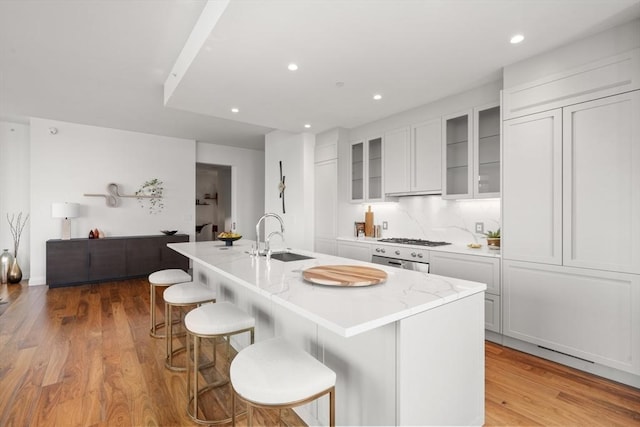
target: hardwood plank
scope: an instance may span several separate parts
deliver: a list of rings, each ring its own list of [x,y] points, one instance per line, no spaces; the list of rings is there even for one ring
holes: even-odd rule
[[[11,301],[1,307],[0,316],[0,425],[81,426],[195,425],[186,413],[186,374],[168,371],[164,366],[164,340],[151,338],[148,333],[149,309],[149,285],[145,279],[77,286],[72,288],[16,287]],[[603,426],[623,426],[640,425],[640,390],[488,342],[485,347],[486,377],[485,426],[576,425]],[[228,387],[216,391],[203,398],[203,408],[208,414],[223,415],[231,393]],[[255,410],[254,417],[255,425],[277,425],[278,411]],[[204,373],[202,378],[209,379],[227,371],[225,345],[217,345],[218,373]],[[285,411],[284,417],[292,426],[302,424],[293,411]],[[160,291],[156,309],[159,316],[164,316]],[[210,358],[212,346],[204,343],[203,350]],[[246,426],[246,417],[238,418],[239,426]],[[176,344],[184,342],[184,338],[176,338]]]

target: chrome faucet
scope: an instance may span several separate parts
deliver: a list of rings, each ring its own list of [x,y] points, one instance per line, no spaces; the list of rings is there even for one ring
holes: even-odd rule
[[[284,224],[282,218],[278,215],[274,213],[265,213],[258,221],[256,225],[256,255],[266,255],[269,250],[269,238],[275,233],[271,233],[265,240],[265,248],[261,251],[259,248],[260,224],[265,221],[269,217],[274,217],[279,221],[281,229],[279,233],[284,240],[282,233],[284,233]]]

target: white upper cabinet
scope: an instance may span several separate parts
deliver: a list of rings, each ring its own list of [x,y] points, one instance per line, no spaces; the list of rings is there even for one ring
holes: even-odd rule
[[[423,194],[441,194],[441,122],[439,118],[426,122],[398,129],[385,133],[384,147],[385,179],[385,193],[402,195]]]
[[[444,117],[442,126],[443,134],[442,155],[443,159],[442,164],[444,169],[442,174],[443,192],[443,198],[452,199],[500,197],[500,130],[501,126],[500,107],[498,103],[491,104]]]
[[[569,266],[593,268],[640,274],[640,91],[635,91],[566,107],[563,111],[563,185],[564,189],[563,224],[563,264]]]
[[[504,259],[509,259],[561,265],[562,261],[562,120],[561,109],[510,120],[504,121],[503,174],[502,207],[503,211],[502,224],[501,252]]]
[[[473,197],[472,168],[473,161],[472,126],[472,111],[469,110],[464,112],[443,117],[443,172],[442,176],[443,184],[443,198],[448,199],[460,199]]]
[[[497,103],[483,107],[474,109],[474,148],[473,153],[475,170],[473,183],[474,197],[479,198],[500,197],[500,130],[501,124],[500,107]]]
[[[507,259],[640,274],[640,92],[635,91],[504,121],[502,250],[503,258]]]
[[[383,142],[382,137],[376,137],[362,141],[358,141],[350,143],[350,174],[351,178],[350,187],[351,202],[380,201],[384,199],[383,187],[384,183],[383,174]]]

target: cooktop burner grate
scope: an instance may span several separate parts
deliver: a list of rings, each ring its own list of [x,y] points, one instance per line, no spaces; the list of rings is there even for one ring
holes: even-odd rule
[[[380,242],[392,243],[413,245],[422,246],[438,246],[449,245],[452,243],[446,242],[442,242],[425,240],[421,239],[399,238],[385,238],[377,240]]]

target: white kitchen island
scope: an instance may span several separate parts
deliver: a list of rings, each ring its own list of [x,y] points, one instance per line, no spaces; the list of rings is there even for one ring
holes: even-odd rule
[[[248,253],[251,243],[242,239],[229,248],[219,241],[168,244],[171,248],[193,260],[194,278],[218,290],[218,301],[229,300],[256,317],[256,341],[282,335],[336,371],[336,425],[483,425],[484,419],[484,284],[370,264],[342,258],[298,250],[293,252],[314,257],[313,259],[289,262],[252,257]],[[303,280],[301,271],[312,266],[337,264],[374,266],[388,272],[386,283],[365,287],[339,287],[316,285]],[[296,410],[307,423],[327,425],[328,403],[325,399]],[[248,339],[243,337],[232,344],[239,350],[248,344]]]

